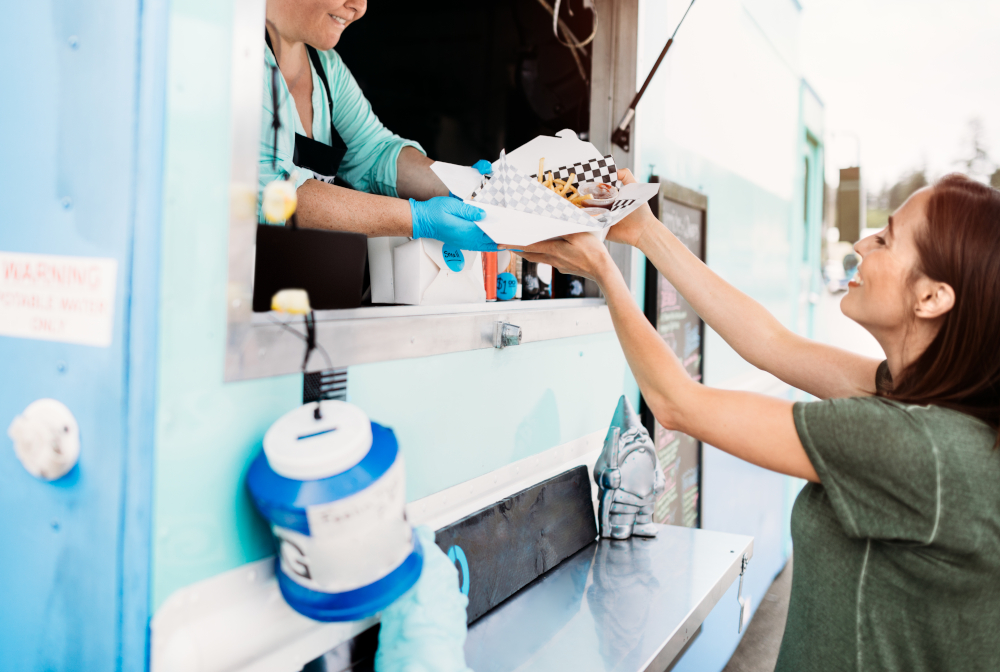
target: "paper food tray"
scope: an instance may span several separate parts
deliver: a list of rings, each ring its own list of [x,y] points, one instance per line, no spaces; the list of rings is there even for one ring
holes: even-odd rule
[[[566,179],[575,172],[578,185],[592,182],[617,183],[617,170],[612,156],[603,156],[591,143],[578,140],[573,132],[563,132],[557,137],[540,136],[509,154],[503,153],[493,165],[493,174],[484,178],[474,169],[436,161],[431,167],[453,193],[486,211],[486,217],[477,224],[498,244],[525,245],[574,233],[589,232],[603,239],[609,228],[656,195],[659,184],[636,183],[620,187],[618,195],[603,222],[586,214],[581,209],[542,185],[537,178],[539,159],[546,157],[545,174],[552,172],[558,179]],[[547,157],[556,157],[562,162],[557,165]]]

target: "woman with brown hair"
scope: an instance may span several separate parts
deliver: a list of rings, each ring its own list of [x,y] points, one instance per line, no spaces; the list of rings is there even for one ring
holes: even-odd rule
[[[841,305],[842,311],[872,333],[887,355],[883,362],[805,339],[789,331],[762,307],[707,268],[644,207],[611,229],[608,239],[637,246],[709,324],[748,362],[823,400],[803,404],[747,393],[711,389],[693,381],[639,309],[603,244],[587,233],[531,245],[523,256],[597,281],[605,294],[620,342],[646,400],[661,425],[686,433],[756,465],[810,481],[797,498],[792,515],[795,567],[790,607],[777,670],[905,670],[1000,670],[1000,405],[1000,192],[959,175],[950,175],[915,194],[890,217],[888,228],[854,246],[863,262]],[[618,172],[625,184],[635,180],[628,171]]]

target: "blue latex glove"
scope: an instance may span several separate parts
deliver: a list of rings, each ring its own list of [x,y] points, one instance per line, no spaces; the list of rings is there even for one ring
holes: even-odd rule
[[[497,251],[497,244],[474,223],[485,216],[484,211],[454,198],[446,197],[436,197],[426,201],[409,200],[411,208],[413,238],[431,238],[470,251]]]
[[[479,173],[483,175],[487,175],[492,174],[492,166],[490,162],[486,160],[478,160],[472,167],[476,169]]]
[[[471,672],[465,663],[464,650],[468,599],[459,589],[457,569],[436,544],[434,532],[424,525],[415,530],[424,554],[421,576],[413,587],[382,612],[378,647],[375,659],[375,672]]]
[[[477,170],[482,175],[488,175],[492,174],[492,166],[490,162],[486,160],[479,160],[471,167]],[[461,198],[449,191],[449,196],[461,200]]]

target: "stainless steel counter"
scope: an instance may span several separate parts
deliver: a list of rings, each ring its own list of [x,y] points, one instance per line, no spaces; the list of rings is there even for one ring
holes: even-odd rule
[[[753,537],[662,525],[656,539],[631,538],[625,541],[602,540],[585,548],[471,625],[465,645],[467,665],[477,672],[517,672],[567,670],[578,672],[662,672],[675,659],[728,588],[739,576],[742,557],[752,555]],[[739,626],[735,617],[731,627]]]

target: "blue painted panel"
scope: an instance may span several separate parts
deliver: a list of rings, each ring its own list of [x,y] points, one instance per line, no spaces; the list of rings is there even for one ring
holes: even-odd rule
[[[122,600],[126,563],[131,577],[147,573],[143,498],[148,499],[148,486],[135,490],[133,516],[125,517],[123,482],[128,481],[127,441],[141,442],[150,423],[152,370],[130,382],[129,357],[151,358],[150,311],[134,310],[130,299],[152,302],[156,268],[146,263],[156,238],[159,128],[137,118],[140,10],[138,2],[46,2],[10,3],[0,27],[0,47],[10,67],[0,70],[0,86],[11,98],[0,110],[0,126],[4,127],[0,181],[6,218],[0,233],[0,250],[114,258],[118,263],[112,345],[102,348],[0,337],[0,426],[5,429],[13,417],[38,397],[53,397],[67,404],[79,422],[81,437],[80,464],[64,478],[50,484],[33,479],[17,462],[5,432],[0,438],[0,532],[12,551],[0,556],[0,645],[6,670],[132,670],[144,666],[146,597],[141,591]],[[134,263],[143,266],[140,292],[130,296]],[[153,137],[152,148],[136,148],[137,127]],[[141,110],[156,104],[154,85]],[[125,525],[137,532],[127,544],[122,530]],[[128,407],[137,403],[130,428]],[[131,465],[141,467],[141,453]],[[128,616],[123,616],[123,602],[128,602]]]
[[[128,425],[124,498],[120,624],[119,660],[121,669],[129,672],[147,669],[149,656],[150,562],[153,471],[156,401],[160,230],[164,133],[164,112],[167,54],[168,0],[143,0],[141,7],[135,170],[136,182],[133,237],[128,354]]]

